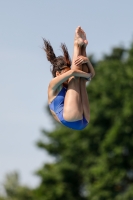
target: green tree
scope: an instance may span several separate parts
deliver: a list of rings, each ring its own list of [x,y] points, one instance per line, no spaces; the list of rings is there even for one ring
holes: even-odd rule
[[[0,199],[1,200],[34,200],[33,195],[34,197],[33,193],[34,195],[34,190],[33,190],[26,186],[23,186],[20,184],[19,175],[17,172],[11,172],[13,173],[8,173],[5,177],[5,181],[4,179],[3,185],[5,192],[6,195],[2,196],[1,194]]]
[[[77,131],[71,130],[61,125],[57,127],[52,131],[50,132],[43,130],[44,140],[38,141],[37,145],[40,148],[47,151],[50,155],[55,157],[55,162],[51,164],[47,163],[36,174],[41,177],[41,182],[39,186],[35,191],[36,199],[41,200],[120,200],[133,200],[133,158],[132,154],[133,150],[133,43],[131,46],[126,50],[122,47],[113,48],[109,55],[105,55],[101,60],[93,62],[95,66],[96,75],[94,79],[87,88],[90,103],[91,115],[91,119],[89,124],[83,131]],[[47,137],[49,142],[45,142]]]

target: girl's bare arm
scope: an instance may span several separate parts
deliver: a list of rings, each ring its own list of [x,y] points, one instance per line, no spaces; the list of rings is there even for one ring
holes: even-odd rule
[[[88,78],[92,75],[91,74],[83,72],[84,71],[78,70],[70,70],[52,79],[49,85],[49,89],[51,89],[55,91],[55,89],[56,91],[58,87],[67,80],[71,77],[73,76],[78,77]]]

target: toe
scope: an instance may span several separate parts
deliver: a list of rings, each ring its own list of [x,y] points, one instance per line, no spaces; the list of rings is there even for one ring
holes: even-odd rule
[[[76,33],[77,31],[78,33],[81,28],[79,25],[76,29]]]

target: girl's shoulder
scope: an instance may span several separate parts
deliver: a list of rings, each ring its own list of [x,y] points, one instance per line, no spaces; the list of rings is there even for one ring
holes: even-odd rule
[[[48,89],[48,103],[50,104],[53,100],[58,94],[61,90],[62,88],[62,86],[59,86],[56,90],[52,90],[49,86]]]

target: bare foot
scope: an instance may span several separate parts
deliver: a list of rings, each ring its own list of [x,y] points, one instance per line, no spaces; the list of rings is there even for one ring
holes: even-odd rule
[[[88,41],[86,37],[86,34],[82,28],[81,27],[82,37],[84,44],[85,48],[88,44]]]
[[[75,31],[75,34],[74,43],[80,45],[78,46],[82,46],[84,43],[83,37],[82,36],[83,34],[80,26],[78,26]]]

